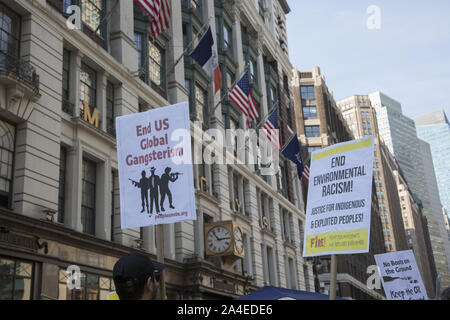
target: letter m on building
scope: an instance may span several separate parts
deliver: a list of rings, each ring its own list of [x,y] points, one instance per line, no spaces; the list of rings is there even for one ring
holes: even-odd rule
[[[98,128],[99,126],[99,111],[96,107],[91,115],[91,110],[87,102],[85,101],[83,102],[84,108],[84,120]]]

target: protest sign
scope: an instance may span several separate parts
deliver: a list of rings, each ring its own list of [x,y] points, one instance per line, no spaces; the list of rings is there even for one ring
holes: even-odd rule
[[[312,154],[310,170],[310,175],[306,216],[305,236],[303,257],[309,257],[336,254],[343,254],[364,253],[369,251],[369,244],[372,188],[373,162],[373,154],[374,150],[373,137],[371,136],[362,139],[335,145],[318,151]]]
[[[121,225],[122,229],[141,227],[162,224],[167,224],[196,219],[194,191],[189,110],[188,102],[178,104],[141,113],[122,116],[116,119],[119,177]]]
[[[412,250],[408,250],[406,251],[392,252],[390,253],[375,255],[375,260],[380,272],[381,279],[386,296],[388,300],[429,300]]]

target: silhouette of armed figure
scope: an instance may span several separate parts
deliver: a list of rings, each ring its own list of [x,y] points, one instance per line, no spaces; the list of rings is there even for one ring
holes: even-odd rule
[[[149,180],[150,198],[150,213],[153,214],[153,204],[155,204],[156,212],[158,214],[160,214],[159,202],[159,198],[158,189],[159,189],[161,180],[159,176],[154,174],[156,170],[153,166],[151,169],[151,176],[147,179]]]
[[[142,171],[141,175],[142,177],[139,182],[129,179],[135,187],[139,188],[141,191],[142,210],[141,212],[142,214],[145,210],[145,206],[147,208],[147,212],[149,212],[148,189],[150,188],[149,181],[146,177],[146,175],[145,171]]]
[[[165,173],[161,176],[160,186],[161,202],[160,201],[162,211],[166,211],[165,210],[163,205],[165,200],[166,195],[168,196],[170,208],[175,209],[172,202],[172,196],[171,192],[169,188],[169,182],[176,182],[178,178],[179,174],[170,173],[172,169],[168,167],[165,169]]]

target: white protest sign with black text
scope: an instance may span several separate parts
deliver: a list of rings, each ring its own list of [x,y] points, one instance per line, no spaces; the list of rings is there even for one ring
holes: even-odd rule
[[[160,224],[167,224],[196,219],[194,191],[189,110],[189,106],[186,102],[166,107],[160,108],[137,114],[125,115],[116,119],[119,174],[121,226],[122,229],[150,226]]]
[[[381,279],[386,296],[388,300],[428,300],[428,297],[412,250],[408,250],[406,251],[394,252],[383,254],[375,255],[375,259],[380,272]]]
[[[372,136],[358,140],[342,143],[314,152],[311,157],[310,176],[308,190],[308,200],[307,204],[304,248],[303,257],[309,257],[336,254],[344,254],[365,253],[369,251],[373,162],[374,145]]]

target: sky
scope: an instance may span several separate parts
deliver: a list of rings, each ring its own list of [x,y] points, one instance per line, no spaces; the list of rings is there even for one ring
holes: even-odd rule
[[[329,89],[333,91],[336,101],[355,94],[365,95],[377,91],[381,91],[401,103],[404,115],[413,118],[442,108],[450,118],[450,0],[287,0],[291,10],[287,17],[288,42],[291,62],[298,69],[304,71],[312,70],[313,66],[319,66]],[[368,29],[367,20],[373,21],[373,11],[367,12],[368,8],[374,4],[380,11],[380,29]]]

